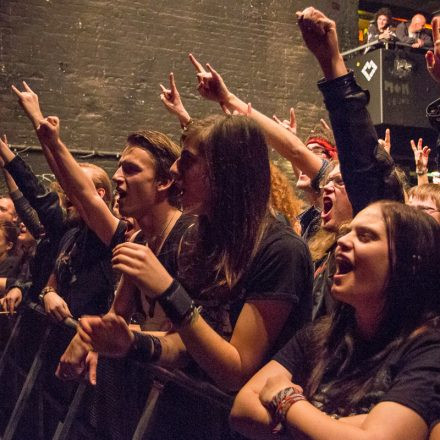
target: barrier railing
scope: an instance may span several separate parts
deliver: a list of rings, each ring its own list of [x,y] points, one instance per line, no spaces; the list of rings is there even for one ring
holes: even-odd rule
[[[15,374],[20,376],[23,381],[17,380],[17,389],[0,392],[0,414],[3,410],[3,433],[0,440],[24,439],[23,429],[32,431],[33,439],[41,438],[57,440],[64,439],[89,438],[149,439],[152,426],[161,422],[156,417],[157,405],[164,389],[170,384],[179,387],[186,394],[202,401],[204,406],[211,412],[218,412],[222,418],[229,412],[233,397],[223,392],[210,383],[193,378],[179,370],[171,371],[153,364],[140,364],[126,360],[116,370],[98,377],[98,382],[102,386],[94,388],[85,381],[73,385],[64,383],[55,378],[54,373],[56,364],[72,335],[77,322],[70,318],[58,325],[51,322],[46,316],[42,307],[35,303],[30,303],[18,313],[8,341],[0,357],[0,384],[5,383],[5,378]],[[125,412],[131,415],[130,405],[139,407],[140,411],[133,411],[134,420],[120,420],[131,428],[126,432],[121,428],[121,433],[102,433],[102,425],[111,425],[120,414],[120,408],[129,408]],[[129,392],[128,401],[111,393],[116,388],[124,394],[124,385],[129,378],[135,377],[134,391]],[[102,421],[92,423],[93,413],[101,409],[105,400],[111,407]],[[212,432],[205,426],[207,433],[206,438],[213,440],[222,438],[221,433]],[[38,332],[38,343],[27,347],[27,341],[35,336]],[[138,387],[141,395],[145,390],[150,387],[145,399],[141,399],[143,406],[139,403]],[[29,368],[22,366],[24,362],[22,358],[28,357]],[[67,399],[58,400],[62,394],[69,395]],[[106,360],[100,359],[98,366]],[[9,406],[10,414],[4,409]],[[135,382],[139,376],[139,385]],[[179,408],[170,408],[171,412]],[[38,417],[34,417],[37,410]]]
[[[375,49],[380,48],[384,48],[388,50],[397,49],[404,49],[423,53],[432,48],[424,48],[426,47],[418,48],[413,48],[411,45],[397,41],[381,41],[377,40],[356,47],[345,51],[340,54],[345,58],[348,58],[352,56],[366,52]]]

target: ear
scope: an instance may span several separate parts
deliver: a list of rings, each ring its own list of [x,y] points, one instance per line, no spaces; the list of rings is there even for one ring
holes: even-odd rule
[[[106,192],[104,188],[97,188],[97,192],[102,199],[104,199],[104,198],[106,194]]]
[[[7,242],[6,246],[6,250],[9,252],[14,246],[12,242]]]
[[[157,181],[156,184],[158,193],[159,192],[161,192],[168,191],[171,187],[173,183],[173,180],[171,179],[168,179],[166,180]]]

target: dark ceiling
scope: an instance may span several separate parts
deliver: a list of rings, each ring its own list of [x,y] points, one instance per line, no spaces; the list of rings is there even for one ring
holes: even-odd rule
[[[394,15],[403,15],[401,16],[409,15],[405,18],[410,18],[411,13],[416,11],[425,13],[427,15],[431,15],[435,13],[440,13],[440,0],[388,0],[384,1],[360,0],[359,5],[360,9],[365,9],[370,11],[378,9],[383,6],[389,6],[392,10]]]

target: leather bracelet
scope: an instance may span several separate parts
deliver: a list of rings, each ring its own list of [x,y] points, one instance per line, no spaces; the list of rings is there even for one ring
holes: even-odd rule
[[[136,331],[132,331],[134,338],[133,343],[127,355],[128,358],[136,361],[145,363],[148,362],[154,362],[160,359],[162,351],[162,346],[160,340],[155,336]]]
[[[164,311],[173,324],[178,327],[185,323],[188,321],[188,317],[194,313],[195,305],[193,301],[182,286],[174,279],[171,286],[162,294],[157,298],[158,301]]]
[[[41,291],[39,295],[39,299],[43,304],[44,296],[47,294],[51,292],[57,293],[55,288],[54,288],[51,286],[45,286]]]

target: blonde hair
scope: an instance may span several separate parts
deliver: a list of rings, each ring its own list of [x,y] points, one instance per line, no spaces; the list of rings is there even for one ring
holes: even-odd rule
[[[297,217],[302,210],[303,202],[298,198],[293,189],[292,186],[287,177],[275,164],[271,162],[270,167],[271,184],[270,189],[270,204],[272,209],[286,216],[293,229],[299,234],[301,229],[300,224]]]

